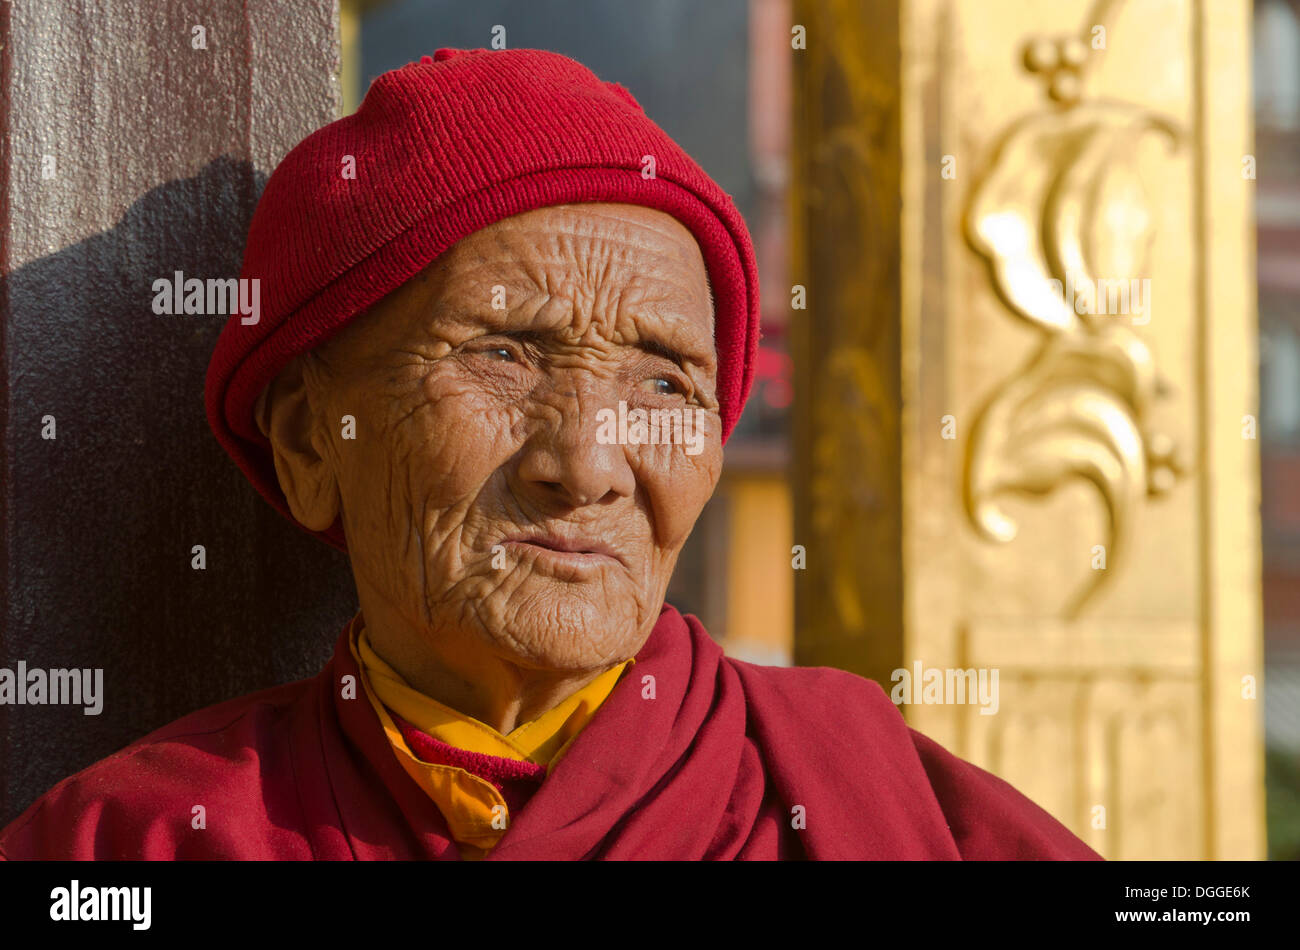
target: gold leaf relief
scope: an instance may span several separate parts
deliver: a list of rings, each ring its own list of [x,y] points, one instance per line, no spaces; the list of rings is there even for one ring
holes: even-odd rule
[[[1017,525],[1001,504],[1007,495],[1047,495],[1077,477],[1095,485],[1106,511],[1108,570],[1096,571],[1070,596],[1063,612],[1073,618],[1126,555],[1135,512],[1144,495],[1166,490],[1183,468],[1171,439],[1151,430],[1150,408],[1166,392],[1149,349],[1135,328],[1151,320],[1145,269],[1157,222],[1136,165],[1138,146],[1143,137],[1157,133],[1177,149],[1181,137],[1173,122],[1124,103],[1094,102],[1044,109],[1014,124],[1002,135],[989,165],[972,190],[964,224],[968,243],[988,262],[993,288],[1008,309],[1042,334],[1043,344],[1024,366],[997,386],[978,415],[969,440],[963,492],[969,517],[983,538],[1003,544],[1016,536]]]

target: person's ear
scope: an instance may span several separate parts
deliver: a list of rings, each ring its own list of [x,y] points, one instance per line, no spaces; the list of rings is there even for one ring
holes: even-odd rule
[[[340,512],[340,496],[336,473],[329,460],[323,455],[319,432],[303,372],[303,359],[297,357],[263,390],[253,411],[260,430],[270,440],[278,481],[294,517],[308,530],[325,531],[333,525]]]

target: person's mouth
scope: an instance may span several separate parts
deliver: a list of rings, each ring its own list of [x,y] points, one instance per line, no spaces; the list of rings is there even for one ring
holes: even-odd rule
[[[612,561],[626,566],[626,561],[612,546],[596,538],[578,536],[562,537],[552,532],[508,537],[500,543],[508,546],[519,546],[542,552],[546,552],[544,556],[551,560],[578,565],[592,565]]]

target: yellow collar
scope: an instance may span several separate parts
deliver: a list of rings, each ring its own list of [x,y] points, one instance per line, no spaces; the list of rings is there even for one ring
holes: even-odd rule
[[[380,702],[421,731],[443,742],[463,750],[548,766],[563,747],[581,731],[610,693],[631,660],[611,668],[538,718],[520,725],[506,735],[419,692],[410,686],[401,675],[375,653],[370,643],[367,630],[361,626],[356,639],[359,662]]]
[[[544,765],[550,771],[608,696],[633,659],[611,668],[535,720],[522,724],[506,735],[411,688],[401,675],[374,652],[359,612],[352,624],[349,639],[367,697],[377,713],[394,753],[403,767],[438,806],[466,858],[482,857],[508,829],[509,815],[505,801],[494,785],[459,767],[422,762],[414,755],[387,710],[391,710],[421,731],[461,750]]]

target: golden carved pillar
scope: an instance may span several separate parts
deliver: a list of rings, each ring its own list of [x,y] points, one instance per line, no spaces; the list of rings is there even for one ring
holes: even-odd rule
[[[805,286],[807,309],[791,311],[791,339],[796,368],[795,537],[808,559],[796,576],[796,663],[843,666],[893,687],[896,669],[997,671],[998,704],[917,701],[903,707],[910,722],[961,755],[1007,778],[1109,858],[1253,858],[1264,857],[1260,608],[1254,266],[1249,69],[1249,3],[1236,0],[795,0],[792,282]]]

